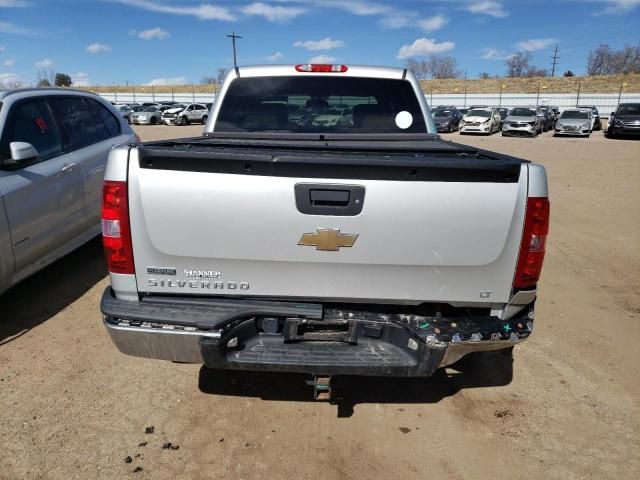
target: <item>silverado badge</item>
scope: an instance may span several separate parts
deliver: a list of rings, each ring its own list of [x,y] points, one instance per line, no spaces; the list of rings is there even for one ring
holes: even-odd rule
[[[316,250],[327,251],[338,251],[342,247],[352,247],[354,244],[358,236],[357,234],[342,234],[340,230],[332,229],[317,229],[317,233],[304,233],[299,241],[298,245],[305,246],[315,246]]]

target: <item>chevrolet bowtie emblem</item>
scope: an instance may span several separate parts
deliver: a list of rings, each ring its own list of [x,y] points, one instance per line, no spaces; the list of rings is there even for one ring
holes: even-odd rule
[[[316,250],[327,251],[338,251],[342,247],[352,247],[357,239],[358,235],[340,233],[340,230],[330,229],[318,229],[316,233],[307,233],[303,234],[298,244],[302,246],[315,246]]]

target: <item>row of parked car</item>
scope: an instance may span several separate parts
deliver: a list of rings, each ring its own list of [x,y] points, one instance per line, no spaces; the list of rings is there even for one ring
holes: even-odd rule
[[[589,136],[592,131],[602,129],[602,123],[596,106],[583,106],[565,110],[561,113],[558,107],[543,105],[514,107],[510,109],[483,105],[475,105],[468,108],[459,109],[454,106],[440,106],[433,108],[431,112],[438,132],[452,132],[458,129],[461,134],[470,133],[476,133],[490,135],[501,130],[503,136],[534,136],[552,129],[556,135],[580,135]]]
[[[168,102],[147,102],[140,104],[138,103],[114,104],[115,108],[128,123],[139,125],[157,125],[161,124],[172,125],[187,125],[194,122],[206,124],[212,103],[203,104],[197,103],[188,104]]]
[[[438,106],[431,110],[438,132],[453,132],[457,130],[461,133],[477,133],[489,135],[500,130],[503,136],[535,136],[546,131],[553,130],[555,136],[580,136],[589,137],[593,131],[602,130],[603,126],[598,109],[594,106],[580,106],[560,111],[558,107],[545,105],[508,108],[499,108],[482,105],[477,105],[467,108],[457,108],[453,106]],[[640,103],[621,103],[610,115],[605,133],[607,137],[640,135]]]

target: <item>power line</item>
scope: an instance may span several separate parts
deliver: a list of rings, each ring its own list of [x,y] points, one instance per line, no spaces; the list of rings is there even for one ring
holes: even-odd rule
[[[554,77],[557,63],[559,63],[556,61],[560,58],[558,55],[558,46],[556,43],[554,51],[554,55],[551,57],[553,61],[552,64],[552,70],[551,77]]]

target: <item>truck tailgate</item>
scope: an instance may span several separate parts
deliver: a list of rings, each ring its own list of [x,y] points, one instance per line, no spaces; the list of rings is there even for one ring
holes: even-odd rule
[[[372,161],[371,155],[327,153],[244,154],[244,160],[230,152],[177,151],[145,146],[132,151],[129,167],[130,216],[138,291],[184,295],[241,295],[350,301],[414,303],[433,301],[456,303],[504,303],[509,300],[522,232],[527,193],[527,164],[516,160],[489,158],[478,155],[468,158],[442,154],[382,155]]]

